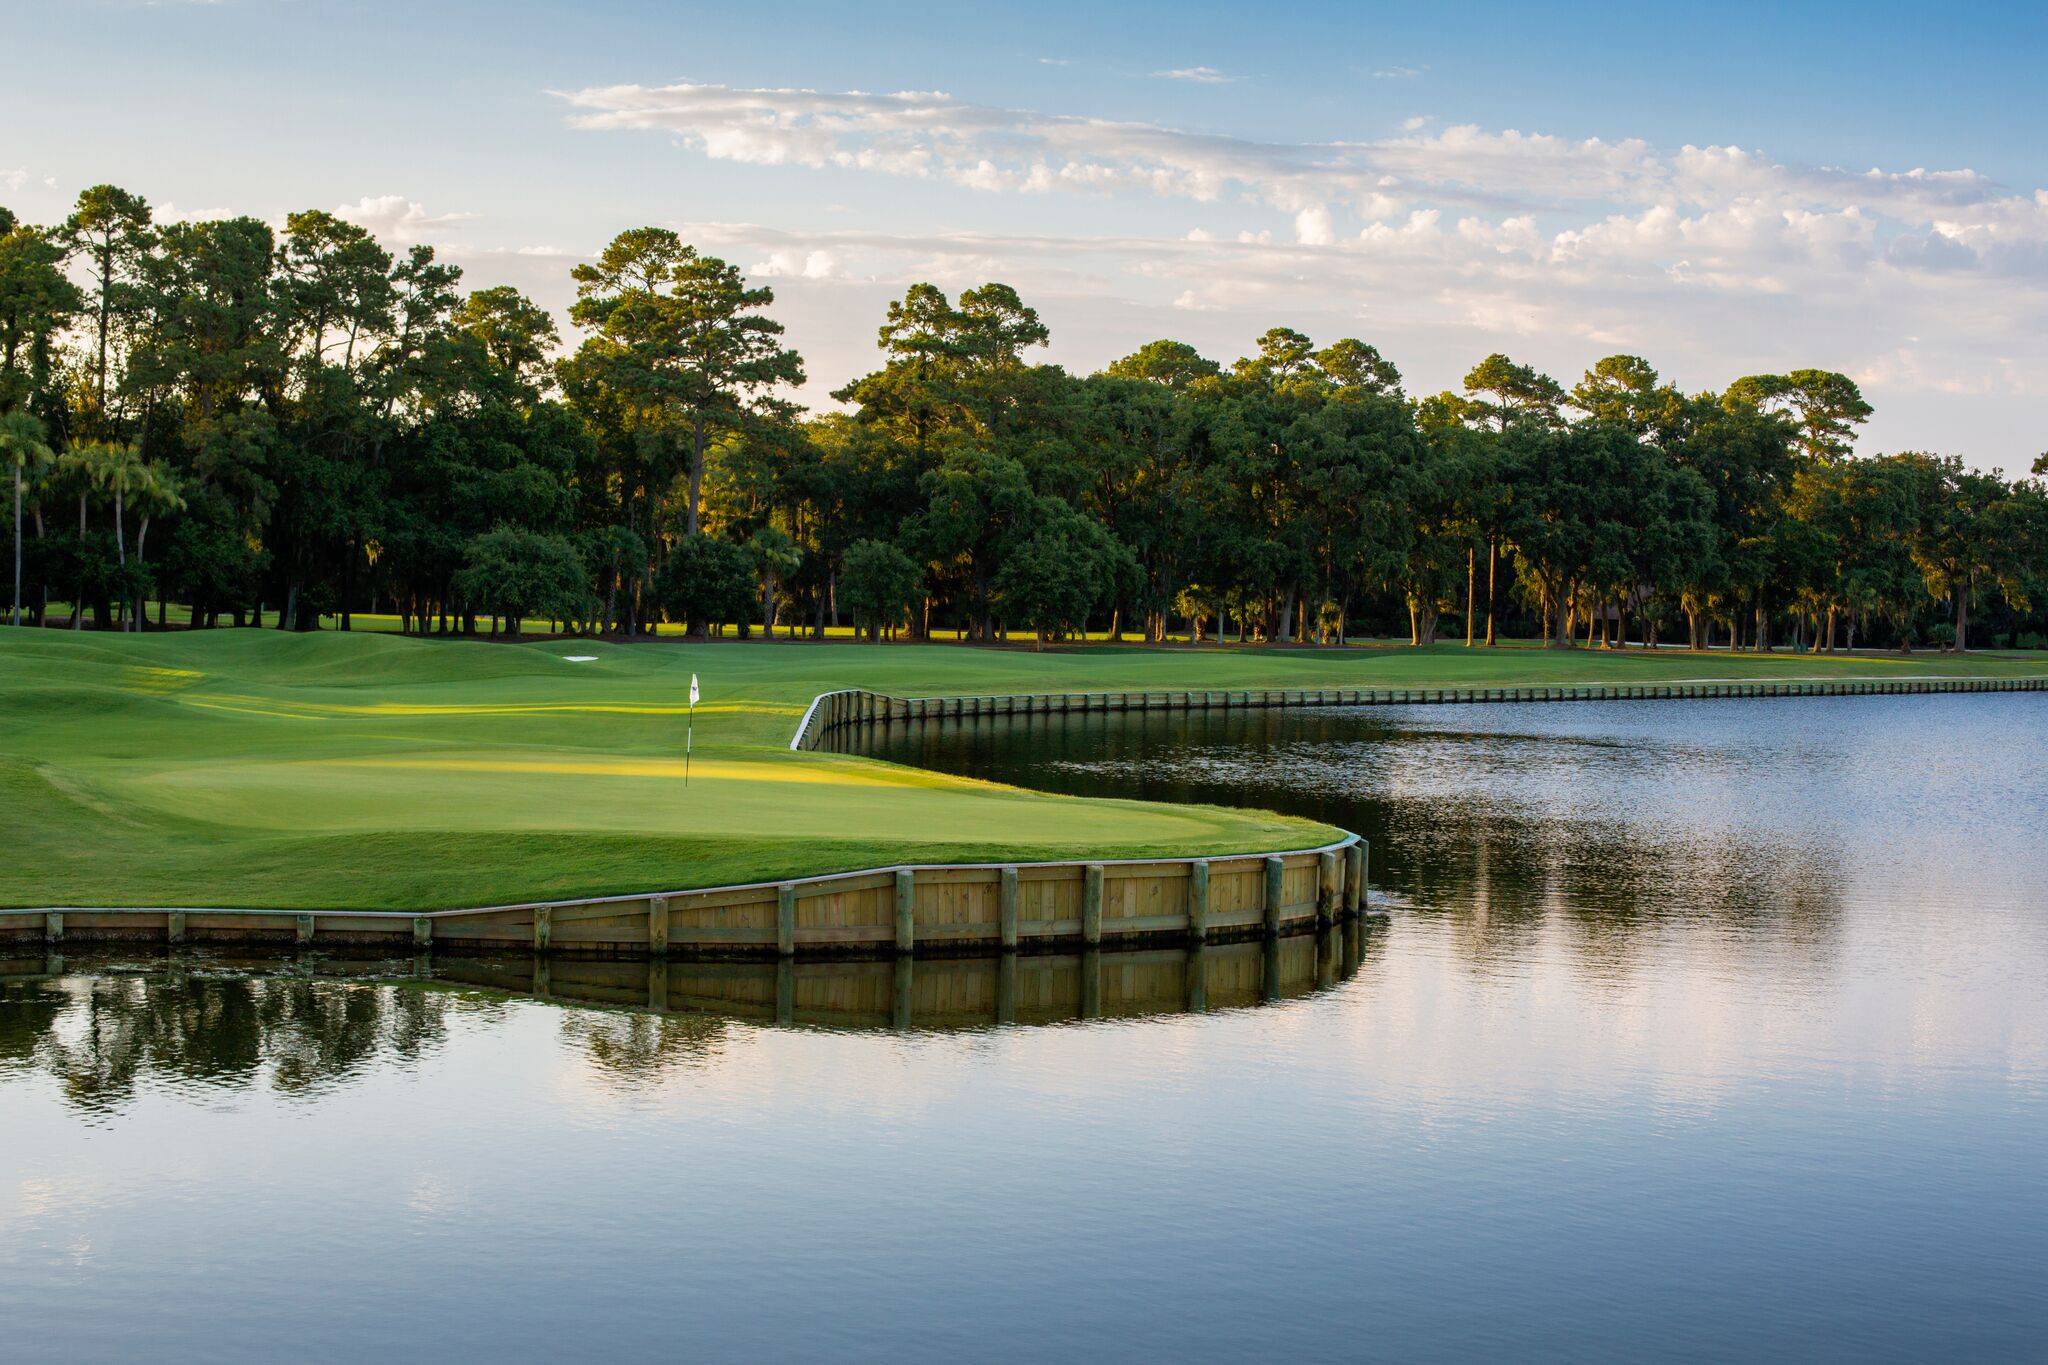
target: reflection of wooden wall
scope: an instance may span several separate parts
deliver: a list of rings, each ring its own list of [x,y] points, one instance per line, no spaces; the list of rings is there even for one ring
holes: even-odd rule
[[[1012,878],[1016,944],[1117,943],[1153,937],[1230,939],[1294,931],[1344,918],[1362,905],[1366,875],[1362,843],[1349,839],[1322,849],[1211,859],[900,868],[727,888],[411,915],[398,913],[129,909],[0,911],[0,941],[65,942],[124,941],[262,944],[281,946],[434,946],[479,950],[527,949],[549,955],[636,956],[705,951],[763,955],[942,950],[1004,947],[1006,882]],[[1207,912],[1199,927],[1199,867],[1207,877]]]
[[[1368,921],[1358,919],[1317,934],[1210,946],[951,958],[912,958],[761,962],[744,960],[650,961],[496,956],[454,957],[435,964],[435,979],[577,1004],[715,1016],[742,1022],[845,1028],[956,1029],[1135,1017],[1236,1008],[1307,994],[1346,979],[1359,968],[1369,935]]]

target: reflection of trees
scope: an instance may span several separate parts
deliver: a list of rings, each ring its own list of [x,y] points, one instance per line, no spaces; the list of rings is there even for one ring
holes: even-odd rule
[[[879,1030],[972,1030],[1250,1008],[1313,994],[1357,975],[1375,930],[1354,922],[1320,934],[1207,946],[968,958],[811,961],[610,961],[509,957],[420,959],[422,980],[393,982],[173,968],[162,972],[58,975],[41,961],[0,962],[0,1071],[31,1066],[56,1077],[69,1101],[89,1112],[117,1111],[147,1084],[234,1090],[265,1086],[287,1097],[315,1093],[380,1065],[413,1063],[443,1042],[452,1016],[475,1010],[495,1012],[515,996],[563,1007],[560,1033],[609,1084],[644,1085],[717,1058],[732,1023]]]
[[[0,1057],[29,1059],[55,1077],[71,1102],[92,1112],[118,1109],[147,1081],[239,1090],[265,1084],[284,1094],[306,1094],[356,1075],[374,1061],[415,1061],[445,1037],[448,1000],[438,993],[410,987],[174,970],[158,974],[120,974],[0,985]]]
[[[576,1010],[563,1014],[562,1037],[580,1045],[587,1060],[605,1078],[621,1085],[646,1085],[657,1081],[676,1070],[699,1067],[717,1058],[726,1030],[726,1021],[715,1017],[689,1014],[674,1015]]]

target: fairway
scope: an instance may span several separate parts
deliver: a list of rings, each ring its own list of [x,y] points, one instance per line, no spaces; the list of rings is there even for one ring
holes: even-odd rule
[[[1314,650],[1088,648],[1048,653],[935,646],[426,641],[390,635],[224,630],[137,636],[0,631],[0,796],[12,854],[0,868],[0,903],[426,909],[768,880],[890,863],[1192,855],[1309,846],[1332,837],[1327,827],[1263,812],[1068,798],[1005,788],[849,756],[790,752],[786,745],[809,699],[828,688],[862,687],[899,695],[1103,689],[1531,684],[1728,678],[2043,674],[2038,655],[1812,657],[1465,648]],[[690,781],[682,780],[686,697],[692,672],[704,680]]]

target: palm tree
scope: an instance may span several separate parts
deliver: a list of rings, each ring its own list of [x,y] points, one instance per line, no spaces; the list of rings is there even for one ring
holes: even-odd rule
[[[100,441],[75,443],[64,460],[80,479],[80,535],[82,541],[87,528],[87,502],[89,493],[96,488],[113,495],[117,560],[124,585],[123,603],[125,607],[126,555],[124,513],[127,494],[136,489],[144,468],[138,448],[132,444]],[[73,606],[73,629],[79,629],[84,607],[81,602]],[[82,580],[79,596],[83,596]]]
[[[55,456],[46,442],[43,424],[24,409],[0,416],[0,457],[12,465],[14,489],[14,520],[13,593],[10,625],[19,628],[21,621],[21,596],[23,553],[23,487],[32,470],[39,473]]]
[[[137,566],[145,562],[146,539],[152,516],[183,511],[187,505],[182,489],[182,483],[175,471],[162,463],[153,461],[139,468],[132,490],[134,503],[141,515],[135,546]],[[134,604],[132,630],[142,630],[143,601],[139,594]],[[161,591],[159,597],[159,620],[163,617]]]

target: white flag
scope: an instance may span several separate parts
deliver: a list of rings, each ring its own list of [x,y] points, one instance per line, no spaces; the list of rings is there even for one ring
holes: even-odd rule
[[[690,682],[689,699],[690,705],[694,707],[699,702],[699,685],[697,676],[693,672]]]

